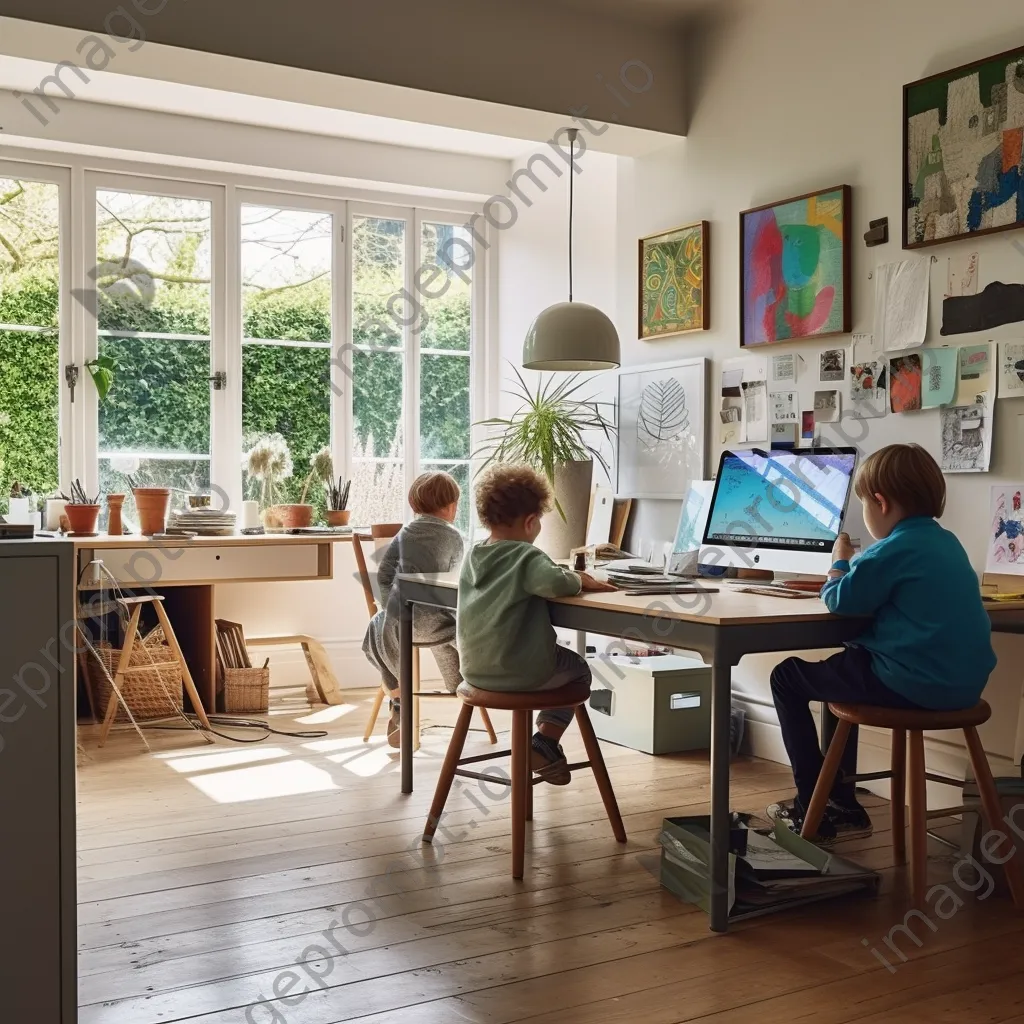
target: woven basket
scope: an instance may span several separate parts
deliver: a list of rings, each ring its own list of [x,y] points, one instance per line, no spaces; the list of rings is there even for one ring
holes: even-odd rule
[[[224,676],[223,699],[225,713],[266,713],[269,709],[269,690],[270,668],[226,668],[222,670]]]
[[[170,717],[182,711],[183,704],[181,667],[166,641],[162,627],[158,626],[134,647],[129,667],[120,686],[123,697],[136,720],[152,720]],[[102,720],[113,688],[105,675],[96,665],[90,665],[90,675],[96,702],[95,714]],[[107,644],[101,644],[96,649],[97,655],[112,677],[115,675],[122,651]],[[130,720],[119,701],[115,722],[126,723]],[[150,670],[151,663],[160,667]]]

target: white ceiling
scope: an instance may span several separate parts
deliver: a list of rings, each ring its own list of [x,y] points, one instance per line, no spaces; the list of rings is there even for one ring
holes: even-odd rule
[[[681,24],[692,15],[716,4],[720,0],[553,0],[557,5],[588,13],[595,13],[623,20],[633,19],[647,23],[677,25]]]

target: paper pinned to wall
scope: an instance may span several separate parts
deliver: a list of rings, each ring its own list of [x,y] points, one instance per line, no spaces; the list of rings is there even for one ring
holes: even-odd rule
[[[979,251],[965,252],[949,257],[947,263],[947,284],[945,298],[976,295],[978,287],[979,258]]]
[[[1024,575],[1024,483],[994,485],[991,490],[990,509],[991,513],[986,564],[986,572]]]
[[[941,411],[941,440],[942,448],[941,469],[948,473],[975,472],[988,472],[990,463],[993,420],[991,405],[987,395],[981,395],[973,405],[946,406]]]
[[[795,382],[797,378],[797,359],[794,353],[772,356],[772,379],[776,382]]]
[[[720,427],[719,440],[723,447],[741,442],[741,409],[733,407],[722,408],[719,414],[720,418]]]
[[[882,418],[888,413],[887,376],[886,363],[880,360],[853,364],[850,368],[851,381],[850,398],[853,408],[853,415],[862,418]]]
[[[763,379],[753,381],[744,381],[742,385],[744,399],[743,420],[744,427],[743,434],[743,441],[749,443],[763,442],[769,440],[769,426],[767,396],[767,384]]]
[[[851,351],[851,363],[865,363],[877,360],[880,356],[882,351],[881,347],[877,342],[874,334],[854,334],[852,338]]]
[[[838,348],[826,350],[819,355],[819,381],[824,382],[839,382],[844,379],[845,363],[845,350]]]
[[[922,360],[919,354],[912,354],[889,360],[889,383],[890,405],[892,413],[903,413],[920,409],[922,398]]]
[[[815,392],[814,407],[814,418],[816,423],[829,423],[838,422],[841,416],[841,396],[839,390],[821,390]]]
[[[769,438],[769,427],[767,389],[768,359],[764,354],[731,358],[722,362],[720,421],[720,441],[722,445],[767,442]]]
[[[973,346],[966,346],[959,349],[959,371],[955,401],[958,406],[974,405],[984,395],[991,394],[994,389],[992,343]]]
[[[875,317],[875,335],[883,351],[898,351],[921,346],[925,341],[927,330],[930,278],[930,261],[926,259],[914,259],[879,266],[876,270]]]
[[[771,422],[774,424],[791,422],[795,424],[798,420],[798,391],[776,391],[770,394]]]
[[[922,365],[922,409],[929,409],[951,404],[955,399],[959,366],[959,350],[955,348],[923,349],[921,353]]]
[[[815,435],[815,414],[813,410],[802,411],[801,418],[801,439],[813,441]]]
[[[1024,397],[1024,341],[1008,341],[999,343],[998,350],[999,377],[998,392],[998,398],[1017,397]]]

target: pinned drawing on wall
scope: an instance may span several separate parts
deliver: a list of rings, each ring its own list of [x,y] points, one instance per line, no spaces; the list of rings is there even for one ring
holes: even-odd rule
[[[889,378],[890,408],[893,413],[903,413],[920,409],[922,400],[922,357],[916,353],[891,359],[889,365]]]
[[[730,358],[722,362],[720,420],[721,427],[720,442],[724,445],[742,443],[768,442],[769,436],[768,400],[767,389],[768,360],[766,356],[752,355]]]
[[[1016,342],[1008,341],[999,343],[998,350],[999,376],[998,397],[1002,398],[1013,397],[1024,397],[1024,342]]]
[[[791,422],[795,424],[798,420],[798,391],[781,391],[771,393],[770,397],[771,415],[771,422],[774,424]]]
[[[746,347],[847,333],[851,330],[851,236],[849,223],[852,189],[843,185],[740,213],[741,303],[740,345]]]
[[[912,248],[1024,226],[1024,209],[1021,202],[1021,183],[1024,172],[1024,102],[1024,47],[914,82],[904,87],[904,156],[903,160],[904,248]]]
[[[721,445],[726,446],[740,443],[742,439],[741,433],[742,429],[742,410],[736,407],[726,407],[719,410],[720,426],[719,441]]]
[[[709,256],[710,226],[708,222],[702,221],[641,239],[639,243],[639,337],[643,340],[710,328]]]
[[[768,440],[769,434],[769,425],[767,399],[767,383],[763,380],[742,382],[744,410],[743,408],[744,442],[755,442]]]
[[[851,341],[851,362],[856,364],[875,361],[881,357],[882,350],[873,334],[853,334]]]
[[[975,404],[985,395],[993,391],[993,369],[992,344],[979,345],[959,348],[959,371],[955,401],[958,406],[966,406]]]
[[[815,414],[813,410],[802,411],[801,418],[801,439],[806,440],[813,441],[816,433],[815,428]]]
[[[947,259],[947,285],[944,298],[971,296],[976,294],[978,289],[979,251],[963,252]]]
[[[942,448],[941,469],[948,473],[975,472],[987,472],[990,464],[992,429],[992,414],[987,395],[981,395],[974,405],[944,406],[941,411],[941,440]]]
[[[991,524],[986,562],[986,572],[1004,574],[1024,574],[1024,498],[1024,483],[996,485],[991,490]]]
[[[887,377],[886,364],[880,360],[855,364],[850,367],[851,386],[850,391],[850,399],[853,406],[853,414],[862,418],[880,418],[885,416],[888,410]]]
[[[772,356],[772,379],[776,382],[797,382],[797,360],[795,355],[791,353]]]
[[[779,449],[786,450],[795,448],[797,444],[798,423],[794,422],[779,422],[772,424],[770,441],[772,449]]]
[[[636,498],[683,498],[693,480],[702,480],[704,475],[705,428],[706,362],[702,357],[674,363],[638,367],[620,372],[618,380],[618,492]]]
[[[914,259],[879,266],[875,272],[875,315],[874,334],[883,351],[900,351],[921,346],[926,341],[930,282],[930,262],[926,259]]]
[[[922,365],[922,409],[935,408],[953,403],[955,399],[959,369],[959,351],[955,348],[927,348],[921,351]]]
[[[841,396],[839,390],[821,390],[815,392],[814,403],[814,419],[816,423],[831,423],[838,422],[841,416]]]
[[[1024,321],[1024,284],[1008,284],[1000,282],[992,282],[978,295],[946,298],[943,302],[943,320],[940,334],[946,336],[993,330],[1002,325]]]
[[[826,350],[819,355],[819,381],[824,382],[838,382],[844,380],[845,362],[845,351],[840,348]]]

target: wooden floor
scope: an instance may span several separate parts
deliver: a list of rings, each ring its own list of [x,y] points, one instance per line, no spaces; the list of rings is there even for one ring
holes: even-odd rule
[[[360,739],[371,694],[359,694],[360,704],[273,716],[279,729],[327,729],[322,740],[275,737],[257,745],[205,744],[186,734],[149,732],[155,753],[145,754],[135,734],[117,733],[103,752],[85,728],[79,778],[80,1024],[152,1024],[176,1021],[264,1024],[461,1024],[678,1024],[689,1021],[735,1024],[955,1022],[965,1024],[1024,1022],[1024,917],[995,895],[980,904],[954,882],[952,888],[966,903],[947,920],[915,924],[921,948],[902,937],[903,964],[881,941],[905,917],[904,877],[891,867],[887,806],[871,798],[876,836],[842,845],[843,852],[884,874],[884,895],[877,900],[837,902],[746,923],[725,936],[710,935],[705,915],[661,890],[648,868],[661,819],[669,813],[703,813],[708,795],[708,769],[704,756],[652,758],[610,745],[605,750],[630,839],[626,848],[614,843],[593,781],[586,772],[565,789],[538,786],[524,882],[510,880],[509,799],[469,783],[451,798],[442,841],[425,848],[418,839],[449,732],[434,728],[417,760],[415,796],[400,795],[396,756],[379,737],[368,747]],[[741,758],[733,769],[733,807],[755,811],[792,791],[791,775],[778,765]],[[931,867],[936,881],[951,878],[953,861],[937,843]],[[438,722],[455,710],[446,702],[434,702],[425,715]],[[898,968],[891,974],[870,954],[879,946]],[[472,734],[471,746],[489,749],[483,734]]]

